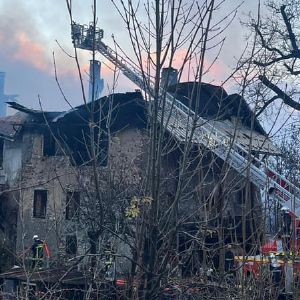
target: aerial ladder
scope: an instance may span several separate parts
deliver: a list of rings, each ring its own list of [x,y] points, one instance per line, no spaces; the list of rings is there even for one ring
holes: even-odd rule
[[[193,143],[203,145],[208,148],[217,156],[226,162],[240,174],[249,179],[259,189],[267,192],[271,190],[275,199],[284,207],[286,207],[296,219],[300,219],[300,189],[286,179],[274,170],[264,166],[264,162],[260,160],[241,145],[228,138],[225,133],[199,116],[175,97],[161,88],[160,92],[165,96],[164,109],[164,113],[160,110],[158,116],[164,128],[172,134],[180,142],[185,142],[188,135],[190,134]],[[123,74],[140,88],[150,94],[154,95],[154,85],[149,78],[146,78],[139,67],[132,62],[118,54],[118,53],[102,42],[103,34],[103,29],[95,28],[92,22],[89,26],[72,22],[72,38],[74,47],[87,50],[96,50],[117,67]],[[193,121],[196,116],[197,122],[197,126],[193,126]]]

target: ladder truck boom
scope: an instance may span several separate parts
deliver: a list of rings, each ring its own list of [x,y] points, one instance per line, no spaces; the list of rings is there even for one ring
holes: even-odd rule
[[[193,143],[204,145],[220,158],[228,163],[231,167],[244,176],[249,178],[252,183],[261,190],[272,189],[274,196],[282,205],[286,207],[298,218],[300,217],[300,189],[287,180],[275,171],[269,168],[265,168],[262,162],[240,145],[231,140],[221,131],[204,119],[198,116],[188,107],[169,93],[161,89],[161,93],[165,94],[164,113],[160,110],[158,116],[166,130],[173,134],[180,142],[184,142],[195,127],[191,138]],[[107,59],[123,72],[123,74],[141,89],[153,95],[154,89],[153,82],[143,75],[138,66],[125,59],[112,49],[102,42],[103,34],[103,30],[94,27],[92,23],[88,26],[72,22],[72,37],[74,46],[81,49],[98,51]],[[193,120],[197,118],[197,126],[193,126]]]

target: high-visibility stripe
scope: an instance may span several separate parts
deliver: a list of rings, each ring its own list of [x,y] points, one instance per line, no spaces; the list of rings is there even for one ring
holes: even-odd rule
[[[42,259],[43,255],[43,244],[40,244],[36,246],[36,257],[34,257],[38,260]]]

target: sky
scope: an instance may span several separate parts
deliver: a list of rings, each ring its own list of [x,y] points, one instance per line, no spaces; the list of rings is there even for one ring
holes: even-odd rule
[[[70,108],[59,89],[55,79],[54,72],[53,55],[55,56],[56,66],[59,82],[68,101],[74,106],[81,104],[82,100],[76,65],[74,60],[63,52],[74,54],[70,34],[70,22],[65,0],[0,0],[0,72],[6,72],[5,94],[18,94],[18,102],[28,107],[38,109],[40,108],[39,99],[44,110],[58,111]],[[246,0],[241,6],[237,17],[227,30],[226,35],[227,36],[221,58],[217,63],[212,71],[213,78],[207,78],[213,83],[218,84],[225,78],[234,62],[234,57],[239,55],[243,50],[245,43],[243,39],[245,32],[239,24],[239,20],[245,18],[249,11],[255,11],[256,1]],[[129,49],[130,45],[126,32],[125,26],[110,0],[98,0],[97,5],[97,11],[100,27],[104,29],[104,40],[108,45],[112,45],[111,34],[124,49]],[[73,0],[73,19],[80,23],[88,23],[92,18],[92,1]],[[87,81],[87,72],[91,54],[87,51],[80,50],[79,55],[81,67],[84,72],[85,83]],[[117,91],[132,91],[137,87],[122,76],[117,84]],[[112,73],[106,66],[102,64],[102,76],[105,81],[105,95],[112,83]],[[224,15],[243,0],[228,0],[219,13]],[[105,61],[99,55],[100,61]]]

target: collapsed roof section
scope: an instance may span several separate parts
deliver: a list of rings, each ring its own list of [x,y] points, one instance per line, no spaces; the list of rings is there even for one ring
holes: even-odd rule
[[[90,114],[93,110],[94,122],[100,122],[102,117],[109,115],[112,121],[118,117],[118,122],[121,121],[121,125],[127,121],[134,122],[138,119],[140,121],[145,120],[145,102],[140,92],[129,92],[127,93],[120,93],[109,96],[102,97],[93,103],[91,102],[76,107],[66,111],[58,112],[50,112],[30,109],[15,102],[7,102],[10,106],[20,112],[13,116],[0,119],[0,122],[4,123],[8,123],[12,125],[25,125],[29,123],[37,123],[65,124],[74,121],[87,124],[90,119]],[[140,117],[138,118],[134,118],[135,115]],[[130,117],[129,119],[128,113],[130,113]],[[116,126],[113,123],[112,126]],[[1,133],[1,127],[0,129],[0,135]]]
[[[111,131],[119,130],[128,125],[140,127],[146,125],[146,103],[143,99],[141,92],[137,92],[119,93],[103,97],[93,103],[91,102],[76,107],[68,111],[62,112],[51,120],[51,123],[65,124],[76,121],[76,122],[85,123],[90,122],[91,111],[93,113],[94,123],[99,124],[99,122],[106,128],[110,127]]]
[[[20,130],[28,117],[28,115],[24,113],[20,112],[19,112],[14,115],[3,118],[0,118],[0,138],[7,140],[12,141],[14,140],[15,136]]]
[[[38,132],[43,135],[43,141],[42,146],[43,156],[56,156],[67,155],[73,165],[79,166],[86,165],[90,165],[96,158],[100,166],[104,166],[107,164],[109,140],[109,134],[121,130],[126,127],[143,128],[146,126],[146,104],[140,92],[131,92],[133,93],[115,94],[107,97],[103,97],[95,102],[84,104],[66,111],[58,112],[47,112],[29,109],[15,102],[9,102],[9,106],[19,111],[15,116],[0,119],[0,138],[10,140],[14,140],[21,130],[33,131]],[[97,145],[96,153],[93,152],[92,145]]]

